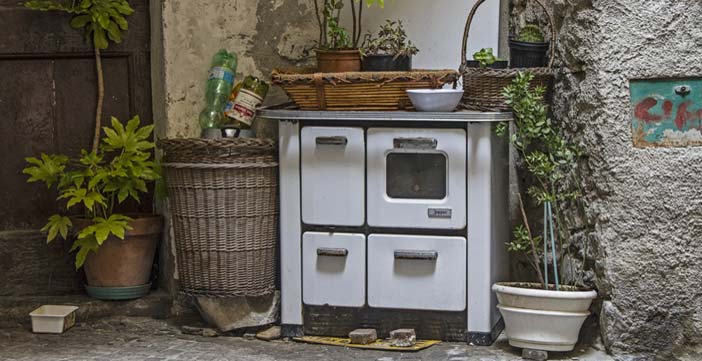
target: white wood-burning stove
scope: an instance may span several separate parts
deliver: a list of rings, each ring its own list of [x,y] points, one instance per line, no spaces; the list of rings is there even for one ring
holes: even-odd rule
[[[281,281],[283,333],[288,336],[307,335],[345,336],[355,328],[376,328],[382,337],[395,328],[415,328],[419,338],[461,341],[482,345],[491,344],[503,328],[491,288],[493,282],[507,280],[508,264],[505,245],[509,238],[508,205],[508,147],[506,141],[497,137],[493,131],[495,123],[511,121],[510,113],[456,112],[452,113],[384,112],[321,112],[267,109],[261,112],[261,117],[279,121],[281,214]]]

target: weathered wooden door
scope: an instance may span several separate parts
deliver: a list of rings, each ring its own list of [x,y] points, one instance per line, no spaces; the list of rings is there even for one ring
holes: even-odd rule
[[[82,291],[80,276],[73,268],[73,256],[66,253],[67,242],[57,242],[48,246],[38,230],[46,220],[47,216],[59,210],[55,199],[57,195],[38,184],[25,184],[26,176],[22,174],[26,156],[38,156],[42,152],[78,155],[81,149],[90,149],[94,125],[94,110],[97,98],[95,66],[92,49],[86,41],[82,32],[71,28],[68,24],[70,16],[62,13],[33,11],[23,8],[17,0],[0,0],[0,104],[0,273],[3,279],[0,283],[0,296],[74,293]],[[129,29],[122,44],[112,44],[103,54],[105,81],[105,99],[102,123],[107,126],[111,115],[123,121],[134,115],[140,115],[143,122],[151,122],[150,46],[149,1],[131,1],[135,12],[129,19]],[[143,206],[150,209],[151,203],[147,200]]]

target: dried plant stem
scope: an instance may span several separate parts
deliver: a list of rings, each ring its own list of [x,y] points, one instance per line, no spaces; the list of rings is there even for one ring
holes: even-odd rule
[[[522,216],[523,222],[528,233],[531,244],[532,258],[530,262],[536,271],[540,282],[545,287],[544,277],[539,266],[539,258],[536,249],[536,245],[534,242],[533,236],[531,231],[526,213],[524,206],[522,197],[521,193],[518,193],[518,198],[520,207],[520,211]]]
[[[363,4],[363,0],[359,0],[358,19],[358,23],[356,27],[357,28],[357,32],[356,36],[353,40],[354,49],[355,48],[357,48],[361,37],[362,29],[362,22]]]
[[[316,17],[319,27],[319,37],[318,44],[320,47],[324,45],[324,26],[322,22],[322,17],[320,13],[318,0],[314,0],[315,13]]]
[[[104,83],[103,70],[102,66],[100,49],[98,47],[94,47],[95,53],[96,68],[98,85],[98,96],[96,109],[94,139],[93,137],[92,150],[93,152],[97,152],[99,144],[101,132],[101,123],[102,111],[104,96]]]

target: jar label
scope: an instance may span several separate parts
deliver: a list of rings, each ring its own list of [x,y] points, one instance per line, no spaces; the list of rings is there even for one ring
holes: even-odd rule
[[[234,79],[234,74],[229,68],[223,67],[213,67],[210,71],[208,78],[208,80],[215,79],[220,79],[224,80],[231,85],[233,85]]]
[[[256,109],[263,102],[263,98],[251,91],[242,88],[239,92],[234,102],[229,104],[224,112],[227,116],[247,125],[251,126],[254,117],[256,113]]]

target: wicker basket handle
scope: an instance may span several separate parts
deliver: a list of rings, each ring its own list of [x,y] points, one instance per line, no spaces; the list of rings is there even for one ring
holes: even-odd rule
[[[464,31],[462,43],[460,72],[462,73],[467,63],[467,46],[470,28],[474,17],[478,8],[487,0],[478,0],[471,10],[468,16]],[[547,9],[540,0],[534,0],[543,10],[547,17],[551,35],[550,44],[550,50],[548,68],[551,68],[554,62],[555,54],[556,37],[553,19]]]

